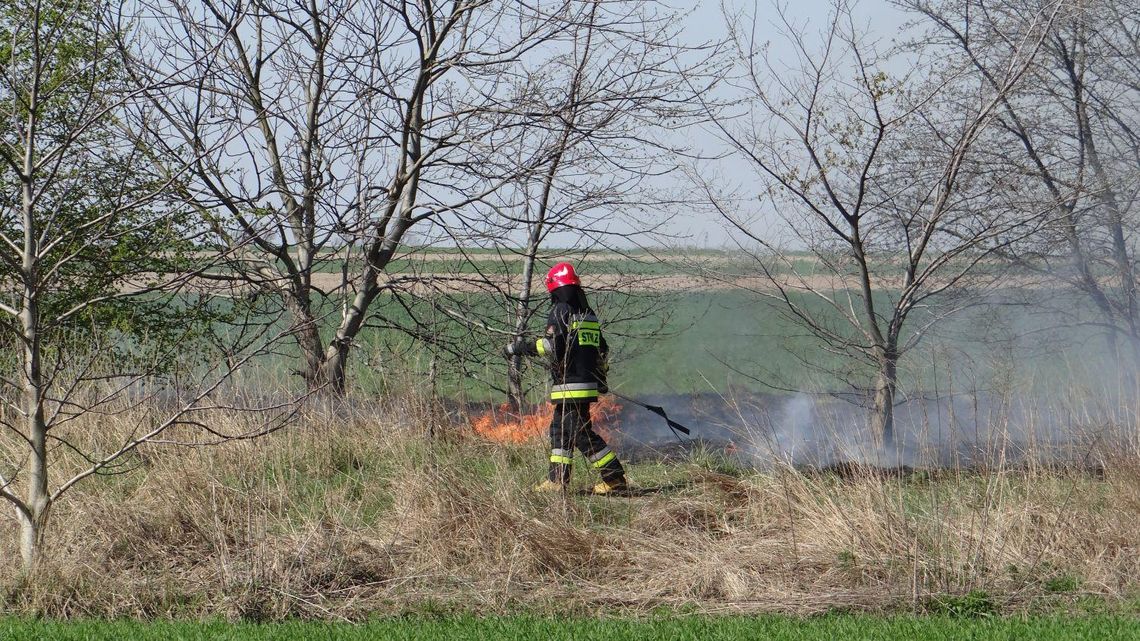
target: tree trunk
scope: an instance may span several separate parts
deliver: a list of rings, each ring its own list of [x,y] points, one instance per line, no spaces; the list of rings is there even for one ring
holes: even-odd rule
[[[334,343],[327,348],[325,356],[318,369],[316,378],[310,381],[310,389],[314,387],[323,389],[336,396],[343,396],[346,391],[346,367],[350,344],[346,343]]]
[[[533,278],[538,249],[541,238],[545,210],[543,209],[539,221],[531,227],[527,250],[524,260],[522,278],[522,288],[516,305],[513,332],[510,337],[513,343],[524,339],[531,312],[530,306],[533,293]],[[524,398],[523,381],[524,361],[520,355],[514,355],[508,358],[508,404],[515,413],[521,411]]]
[[[508,403],[512,411],[518,412],[521,411],[524,396],[522,382],[523,369],[522,368],[522,357],[518,355],[512,355],[508,360]]]
[[[20,547],[25,571],[30,571],[36,563],[50,503],[48,491],[48,471],[47,428],[44,408],[45,382],[42,370],[41,323],[39,300],[42,293],[39,277],[40,240],[35,217],[32,178],[34,174],[32,155],[35,127],[34,108],[28,126],[23,170],[22,209],[24,239],[21,268],[23,284],[22,304],[19,316],[23,348],[21,357],[23,369],[22,394],[22,409],[25,421],[25,434],[30,446],[30,457],[25,500],[25,511],[18,512],[21,528]],[[31,104],[37,103],[33,92]]]
[[[297,339],[304,363],[304,368],[300,373],[306,384],[307,391],[312,392],[322,391],[330,386],[330,382],[326,377],[326,369],[327,365],[325,356],[326,352],[317,330],[313,328],[299,328]]]
[[[46,442],[46,427],[43,397],[43,380],[40,364],[40,349],[39,338],[36,330],[37,318],[36,304],[34,300],[25,302],[23,313],[25,347],[23,356],[24,370],[23,410],[26,417],[25,423],[31,449],[31,456],[25,500],[28,513],[18,512],[21,528],[20,547],[25,571],[30,571],[37,561],[43,529],[50,504],[48,490],[48,454]]]
[[[38,562],[40,557],[43,532],[47,519],[47,502],[45,496],[40,508],[32,513],[30,517],[21,512],[17,512],[20,525],[20,548],[23,572],[30,573]]]
[[[308,369],[304,376],[310,392],[320,390],[338,396],[343,396],[346,391],[346,375],[347,361],[351,348],[356,337],[364,326],[367,310],[380,292],[377,280],[378,269],[370,267],[363,278],[359,290],[343,313],[341,322],[328,346],[322,345],[314,324],[316,358],[311,362],[307,360]],[[375,259],[374,264],[386,264],[391,255],[387,255],[382,263]]]
[[[873,414],[871,418],[871,425],[873,433],[878,443],[885,446],[890,446],[894,444],[895,437],[894,422],[894,407],[898,381],[897,376],[898,355],[895,349],[887,348],[880,351],[878,358],[879,369],[873,402]]]
[[[537,219],[530,227],[527,248],[524,259],[521,283],[522,288],[515,308],[515,321],[511,339],[516,342],[524,339],[532,311],[530,306],[533,295],[534,270],[537,260],[537,255],[544,231],[550,186],[554,175],[548,172],[547,182],[544,186],[543,200],[540,204]],[[521,411],[524,396],[522,380],[524,362],[521,356],[515,355],[508,359],[508,403],[515,412]]]
[[[294,319],[295,327],[294,334],[304,363],[303,368],[299,373],[305,381],[308,392],[320,392],[342,397],[346,390],[346,366],[350,346],[362,323],[363,312],[359,313],[361,321],[349,323],[349,319],[345,318],[331,342],[326,346],[322,338],[317,320],[312,312],[308,298],[308,292],[300,296],[291,297],[289,307]]]
[[[284,293],[288,310],[293,322],[293,336],[301,353],[303,367],[297,373],[304,379],[309,392],[321,390],[329,385],[324,376],[326,351],[320,333],[318,322],[312,313],[309,289],[302,283],[296,283],[291,291]]]
[[[49,510],[47,430],[44,407],[44,380],[41,365],[40,325],[38,299],[34,276],[25,285],[23,308],[20,315],[24,347],[22,355],[24,377],[22,399],[26,433],[31,448],[25,500],[26,512],[18,512],[21,528],[20,547],[25,571],[30,571],[37,561],[43,529]],[[34,268],[28,267],[27,273],[34,275]]]
[[[37,560],[43,525],[46,520],[49,505],[47,431],[44,407],[45,384],[41,365],[40,320],[35,258],[38,249],[30,223],[31,218],[29,210],[23,270],[25,282],[20,318],[23,344],[22,358],[23,372],[22,409],[25,419],[25,431],[31,448],[25,500],[27,511],[18,513],[21,526],[20,546],[25,571],[30,571]]]

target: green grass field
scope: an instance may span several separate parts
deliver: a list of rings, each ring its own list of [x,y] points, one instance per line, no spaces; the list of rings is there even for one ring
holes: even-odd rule
[[[0,639],[9,640],[79,641],[255,641],[355,641],[376,640],[425,641],[434,639],[537,641],[563,639],[609,641],[697,641],[726,640],[807,641],[904,639],[910,641],[1022,640],[1029,641],[1107,641],[1140,639],[1140,620],[1123,617],[1065,618],[987,618],[829,616],[803,619],[783,617],[692,617],[649,620],[562,620],[522,617],[393,619],[358,625],[298,622],[275,624],[233,624],[222,622],[141,623],[132,621],[82,622],[8,621],[0,624]]]
[[[840,356],[802,329],[780,306],[745,292],[712,291],[662,294],[660,301],[649,297],[631,302],[599,296],[593,303],[606,325],[612,352],[611,386],[626,394],[681,394],[736,391],[767,392],[789,389],[813,391],[850,390],[852,386],[870,387],[873,379],[871,364]],[[966,311],[941,322],[902,361],[902,372],[908,394],[940,389],[991,389],[999,386],[1049,390],[1070,384],[1074,362],[1089,372],[1109,373],[1102,343],[1091,328],[1056,329],[1049,326],[1050,320],[1022,305],[1023,292],[1001,294],[998,304]],[[441,350],[439,394],[490,402],[503,397],[493,386],[505,381],[505,361],[498,353],[503,336],[466,328],[445,317],[434,331],[470,348],[461,361]],[[361,389],[383,389],[386,377],[395,373],[400,386],[411,380],[426,380],[432,349],[390,329],[368,328],[360,335],[358,352],[350,363],[350,376]],[[381,300],[375,311],[391,327],[408,326],[413,314],[423,321],[431,313]],[[471,315],[494,319],[496,302],[485,296],[473,296],[462,302]],[[803,302],[844,332],[843,321],[817,301]],[[541,367],[532,367],[531,382],[538,393],[546,377]],[[925,325],[924,313],[916,312],[910,320],[912,328]],[[538,332],[545,313],[537,315],[531,331]]]
[[[603,321],[612,349],[611,387],[629,395],[800,391],[827,392],[869,388],[873,382],[873,367],[810,335],[781,305],[756,293],[718,289],[677,292],[644,291],[633,297],[613,292],[590,292],[590,299]],[[1063,390],[1070,380],[1092,381],[1086,373],[1110,374],[1099,333],[1079,312],[1087,307],[1083,299],[1060,305],[1056,291],[1013,290],[993,292],[967,310],[926,327],[931,318],[943,312],[948,301],[932,300],[908,319],[909,329],[924,328],[924,341],[902,358],[901,375],[905,395],[996,389]],[[370,310],[368,325],[357,338],[349,363],[349,383],[368,395],[401,390],[410,383],[426,389],[434,365],[433,393],[446,398],[494,402],[505,399],[506,362],[500,354],[511,319],[512,302],[488,293],[458,292],[426,298],[381,296]],[[578,263],[588,286],[590,273],[653,276],[683,275],[702,261],[724,272],[755,273],[755,264],[732,253],[663,251],[659,256],[646,253],[623,257],[607,252],[566,257]],[[388,266],[391,273],[514,273],[519,265],[486,250],[417,250]],[[804,295],[800,303],[838,333],[859,338],[838,312],[817,299]],[[262,365],[283,374],[269,380],[300,383],[286,374],[296,369],[294,346],[287,341]],[[340,301],[329,299],[323,312],[326,342],[340,316]],[[530,367],[529,383],[536,401],[541,398],[546,376],[541,367]],[[1056,328],[1057,316],[1041,313],[1043,301],[1070,311],[1065,329]],[[547,305],[540,290],[530,331],[540,332]],[[814,264],[808,255],[793,254],[788,258],[801,270],[810,274]],[[879,309],[887,309],[892,292],[878,292]],[[858,301],[848,302],[837,296],[841,308],[859,309]],[[458,319],[475,319],[468,326]],[[1074,362],[1085,371],[1073,372]]]

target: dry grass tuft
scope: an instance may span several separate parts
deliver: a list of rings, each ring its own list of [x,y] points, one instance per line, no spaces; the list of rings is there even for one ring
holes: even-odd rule
[[[1136,595],[1140,571],[1140,457],[1120,450],[1099,459],[1101,474],[1046,466],[904,475],[807,473],[785,468],[767,472],[724,473],[695,463],[634,468],[635,481],[664,484],[670,490],[631,499],[533,495],[527,488],[544,473],[541,445],[501,446],[484,443],[459,423],[440,426],[423,404],[405,398],[388,408],[311,407],[296,425],[265,438],[213,447],[148,447],[127,473],[83,483],[53,514],[46,559],[31,578],[18,575],[12,522],[1,525],[6,563],[0,574],[7,611],[55,616],[223,616],[258,620],[302,617],[359,619],[371,614],[430,609],[506,612],[521,606],[538,611],[591,612],[605,606],[642,610],[662,606],[684,606],[707,612],[926,609],[952,595],[983,593],[1000,609],[1047,607],[1091,595],[1116,604]],[[112,439],[132,424],[125,419],[72,427]],[[58,475],[80,464],[61,452]],[[580,465],[578,485],[593,481]]]

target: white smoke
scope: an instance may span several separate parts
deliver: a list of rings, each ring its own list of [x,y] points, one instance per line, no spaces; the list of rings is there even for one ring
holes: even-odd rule
[[[1032,463],[1072,463],[1093,467],[1114,453],[1135,452],[1140,435],[1134,404],[1102,398],[1094,404],[1085,396],[1079,404],[1059,399],[1018,400],[978,392],[934,399],[914,398],[896,407],[894,442],[879,442],[869,428],[868,409],[825,395],[799,393],[790,395],[754,394],[727,398],[713,394],[651,396],[640,400],[663,406],[671,418],[693,429],[692,437],[709,449],[722,449],[735,453],[742,463],[761,468],[778,464],[819,468],[847,465],[887,468],[999,467]],[[628,404],[620,415],[623,447],[639,447],[649,455],[682,446],[657,416]]]

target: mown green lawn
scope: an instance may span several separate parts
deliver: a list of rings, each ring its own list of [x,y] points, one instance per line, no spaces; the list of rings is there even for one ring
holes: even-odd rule
[[[132,621],[64,623],[60,622],[11,620],[0,623],[0,639],[29,639],[59,641],[181,641],[244,641],[251,640],[298,641],[430,640],[439,639],[533,641],[561,640],[636,641],[726,640],[733,639],[788,641],[842,640],[847,641],[901,639],[910,641],[1015,640],[1038,641],[1104,641],[1140,639],[1140,619],[1121,617],[1067,618],[984,618],[833,616],[806,619],[773,617],[690,617],[642,621],[624,620],[563,620],[521,617],[410,619],[384,620],[361,625],[297,622],[274,624],[249,624],[176,622],[146,623]]]

